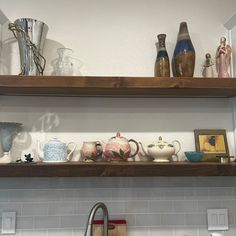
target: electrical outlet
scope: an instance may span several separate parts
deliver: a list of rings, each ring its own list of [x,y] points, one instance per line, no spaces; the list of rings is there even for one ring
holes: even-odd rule
[[[228,209],[207,209],[208,228],[208,230],[227,230],[229,229],[228,222]]]
[[[2,226],[1,233],[4,234],[15,234],[16,222],[16,212],[2,212]]]

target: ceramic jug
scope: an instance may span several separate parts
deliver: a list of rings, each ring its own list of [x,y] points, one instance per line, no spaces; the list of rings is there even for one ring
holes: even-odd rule
[[[116,136],[111,138],[110,139],[104,146],[103,151],[104,155],[107,160],[114,161],[126,161],[129,157],[133,157],[138,153],[139,149],[139,147],[138,142],[132,139],[129,139],[129,140],[124,137],[123,138],[120,134],[120,132],[117,132]],[[132,155],[131,153],[131,149],[130,142],[132,142],[136,145],[136,149],[134,153]]]
[[[98,141],[94,141],[90,142],[83,142],[83,144],[81,150],[81,154],[84,161],[96,161],[101,155],[103,151],[102,150],[102,144]]]
[[[71,160],[72,154],[74,151],[76,147],[76,144],[72,142],[68,143],[67,145],[56,138],[54,138],[47,143],[43,145],[39,141],[37,146],[39,159],[44,162],[66,162]],[[72,146],[71,150],[69,150],[69,146]]]

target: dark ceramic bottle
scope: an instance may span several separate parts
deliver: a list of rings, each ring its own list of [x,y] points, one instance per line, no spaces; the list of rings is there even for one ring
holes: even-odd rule
[[[155,65],[155,69],[154,73],[155,77],[170,77],[170,68],[169,59],[165,44],[166,35],[164,34],[159,34],[158,36],[157,34],[158,42],[158,50]]]
[[[173,75],[176,77],[193,77],[195,64],[195,51],[189,35],[187,24],[186,22],[182,22],[180,25],[177,41],[173,56],[172,65]]]

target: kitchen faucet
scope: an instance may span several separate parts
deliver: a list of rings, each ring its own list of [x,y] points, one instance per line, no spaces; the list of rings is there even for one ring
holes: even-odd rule
[[[99,208],[101,208],[103,212],[103,222],[104,220],[103,229],[103,236],[108,236],[108,212],[107,208],[105,204],[101,202],[97,202],[92,208],[89,214],[89,215],[86,227],[85,236],[91,236],[93,235],[92,228],[94,218],[96,213]]]

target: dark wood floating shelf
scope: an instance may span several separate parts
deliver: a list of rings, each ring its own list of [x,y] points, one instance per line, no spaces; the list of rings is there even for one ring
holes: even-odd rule
[[[50,163],[18,164],[14,163],[8,164],[0,164],[0,177],[135,177],[168,176],[236,176],[236,162],[227,164],[215,163],[192,163],[184,162],[164,163],[142,162],[131,162],[111,163],[105,162],[87,163],[71,162],[69,163]]]
[[[106,77],[84,76],[14,76],[0,75],[0,95],[19,95],[24,96],[28,95],[37,96],[82,96],[105,97],[231,97],[236,96],[236,78],[168,78],[146,77]]]

